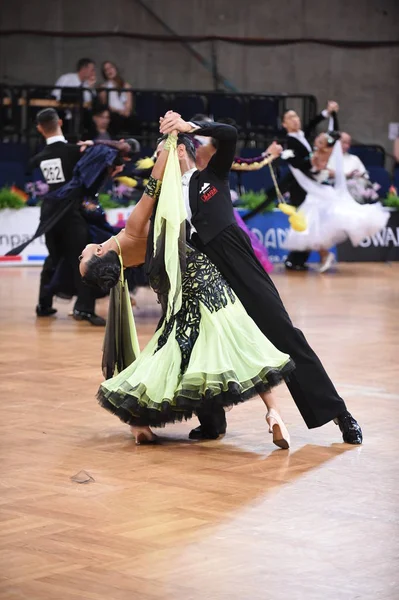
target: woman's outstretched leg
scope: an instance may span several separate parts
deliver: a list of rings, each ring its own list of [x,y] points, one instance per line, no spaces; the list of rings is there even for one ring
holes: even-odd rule
[[[273,434],[273,442],[279,447],[283,449],[288,449],[290,445],[290,436],[287,428],[279,413],[277,402],[273,393],[271,392],[262,392],[260,395],[267,409],[266,420],[269,426],[269,432]]]

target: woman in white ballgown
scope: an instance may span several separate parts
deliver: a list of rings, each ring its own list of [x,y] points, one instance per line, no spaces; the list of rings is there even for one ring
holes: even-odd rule
[[[290,166],[291,171],[300,186],[307,191],[307,195],[300,209],[306,220],[307,227],[305,231],[296,231],[291,228],[287,236],[284,246],[289,250],[302,251],[314,250],[320,252],[322,264],[319,272],[324,272],[331,267],[335,259],[334,255],[327,251],[333,246],[341,243],[349,239],[353,246],[358,246],[364,238],[374,235],[386,226],[390,214],[380,203],[363,205],[356,202],[348,191],[346,179],[344,172],[342,147],[340,143],[335,143],[332,153],[336,167],[335,181],[334,186],[324,185],[312,180],[299,170]]]

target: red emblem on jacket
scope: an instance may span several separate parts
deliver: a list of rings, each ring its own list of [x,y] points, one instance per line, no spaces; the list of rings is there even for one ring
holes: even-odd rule
[[[203,202],[207,202],[214,196],[218,193],[218,191],[216,187],[208,183],[204,183],[200,191],[200,197]]]

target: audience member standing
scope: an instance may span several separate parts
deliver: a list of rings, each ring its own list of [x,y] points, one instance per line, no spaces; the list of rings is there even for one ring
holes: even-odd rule
[[[102,66],[102,74],[105,82],[101,87],[105,90],[99,93],[101,102],[109,108],[111,115],[111,128],[114,133],[122,131],[130,131],[132,127],[132,123],[131,119],[133,111],[133,92],[130,84],[124,80],[115,64],[109,61],[105,61]]]

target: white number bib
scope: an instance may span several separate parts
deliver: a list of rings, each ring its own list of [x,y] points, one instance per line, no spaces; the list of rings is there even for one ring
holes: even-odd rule
[[[60,158],[51,159],[45,160],[40,163],[40,168],[43,174],[47,184],[53,184],[64,183],[65,179]]]

